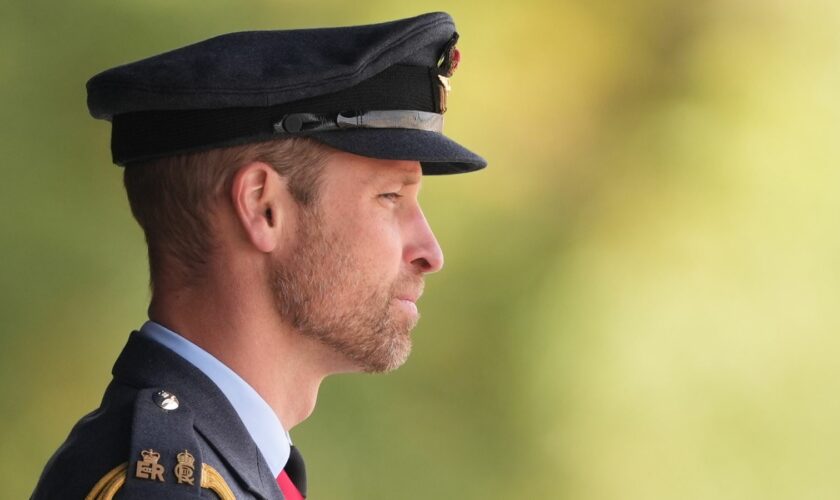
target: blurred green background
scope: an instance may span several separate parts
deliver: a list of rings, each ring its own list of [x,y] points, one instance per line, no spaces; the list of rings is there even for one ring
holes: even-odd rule
[[[447,9],[458,21],[463,59],[450,98],[447,133],[488,158],[491,167],[477,174],[425,180],[423,204],[448,258],[445,271],[429,279],[412,359],[391,376],[340,376],[325,381],[315,414],[292,433],[307,457],[312,499],[529,498],[566,499],[827,499],[840,493],[840,306],[839,170],[840,2],[824,1],[712,0],[459,2],[147,1],[10,1],[0,5],[0,147],[3,162],[0,194],[0,497],[27,498],[45,462],[79,417],[96,406],[127,332],[143,323],[148,296],[144,243],[123,198],[120,169],[109,164],[109,126],[86,115],[84,82],[103,69],[228,31],[375,22]]]

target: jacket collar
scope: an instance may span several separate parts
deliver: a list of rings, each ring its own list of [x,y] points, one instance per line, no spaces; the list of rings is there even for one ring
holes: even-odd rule
[[[116,362],[112,372],[115,379],[137,388],[158,387],[176,395],[182,403],[188,405],[195,417],[195,428],[215,449],[218,454],[251,492],[261,498],[277,498],[279,490],[276,482],[256,445],[228,400],[209,378],[190,363],[159,343],[133,332]]]

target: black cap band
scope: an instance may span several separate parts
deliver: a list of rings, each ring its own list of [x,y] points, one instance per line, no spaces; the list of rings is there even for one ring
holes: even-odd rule
[[[185,110],[154,110],[124,113],[114,116],[111,145],[114,162],[120,165],[139,163],[161,157],[204,149],[209,145],[216,147],[265,140],[292,133],[305,135],[326,130],[363,127],[415,129],[440,132],[442,128],[442,117],[439,113],[441,87],[436,68],[431,68],[398,64],[348,89],[314,98],[274,106]],[[301,128],[297,130],[281,125],[290,115],[302,120]]]

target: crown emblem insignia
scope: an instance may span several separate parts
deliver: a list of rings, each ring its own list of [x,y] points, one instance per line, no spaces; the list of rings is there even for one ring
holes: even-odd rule
[[[152,449],[142,450],[141,453],[142,460],[139,460],[136,465],[136,477],[142,479],[156,480],[162,482],[164,481],[164,469],[163,465],[159,464],[160,454]]]
[[[183,451],[176,456],[178,463],[174,469],[178,484],[185,484],[194,485],[194,471],[195,457],[186,450]]]

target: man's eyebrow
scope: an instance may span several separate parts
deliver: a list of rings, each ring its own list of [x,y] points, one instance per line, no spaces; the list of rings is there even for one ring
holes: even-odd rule
[[[375,172],[368,176],[368,182],[375,183],[399,183],[405,186],[420,184],[422,179],[422,174],[411,172],[390,172],[383,176],[381,172],[377,173]]]
[[[408,173],[404,174],[401,180],[402,184],[407,186],[410,185],[420,184],[422,177],[420,174]]]

